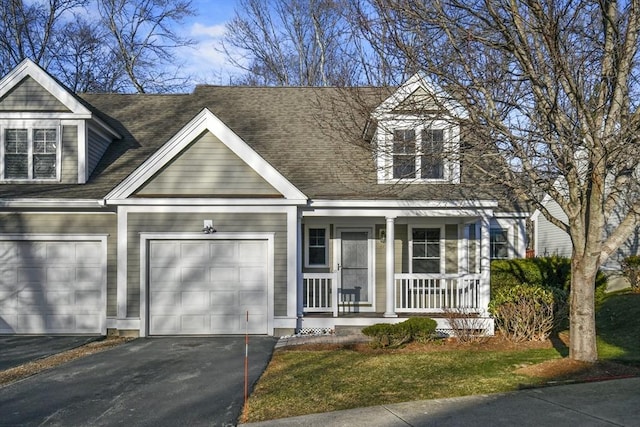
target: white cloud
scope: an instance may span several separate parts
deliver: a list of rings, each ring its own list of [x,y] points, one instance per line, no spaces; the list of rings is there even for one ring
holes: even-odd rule
[[[191,35],[195,38],[203,37],[208,38],[214,39],[223,37],[225,32],[225,23],[208,26],[200,23],[194,23],[191,28]]]
[[[219,84],[228,84],[232,77],[241,73],[239,69],[230,64],[225,53],[223,53],[222,44],[225,31],[225,24],[206,25],[198,22],[192,24],[189,30],[189,35],[196,43],[194,46],[180,49],[178,54],[181,60],[184,64],[182,72],[192,77],[190,79],[194,85],[202,83]]]

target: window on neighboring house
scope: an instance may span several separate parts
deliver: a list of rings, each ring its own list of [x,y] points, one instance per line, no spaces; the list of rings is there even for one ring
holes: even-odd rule
[[[499,228],[491,228],[490,231],[490,259],[505,259],[509,258],[508,241],[508,230]]]
[[[440,273],[441,269],[440,236],[441,228],[414,228],[412,231],[412,273]]]
[[[306,262],[307,266],[318,267],[324,267],[328,265],[328,261],[327,228],[307,228],[307,257]]]
[[[58,150],[58,132],[56,128],[4,128],[3,158],[3,179],[29,180],[52,179],[57,178]]]
[[[416,139],[416,133],[415,129],[396,129],[393,133],[393,179],[444,179],[444,131],[441,129],[435,129],[427,128],[419,132],[419,140]]]

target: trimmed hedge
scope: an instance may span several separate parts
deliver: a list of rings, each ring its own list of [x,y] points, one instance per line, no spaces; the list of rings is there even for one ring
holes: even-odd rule
[[[364,328],[361,332],[365,335],[373,338],[371,344],[374,347],[378,348],[383,347],[396,348],[412,341],[424,342],[434,339],[436,335],[435,331],[437,324],[435,320],[425,317],[412,317],[400,323],[394,324],[379,323]]]
[[[530,285],[549,287],[569,291],[571,279],[571,258],[552,256],[550,257],[539,257],[523,259],[495,260],[491,262],[491,300],[503,289],[526,283]],[[602,272],[598,272],[596,279],[596,304],[603,300],[606,289],[606,277]]]

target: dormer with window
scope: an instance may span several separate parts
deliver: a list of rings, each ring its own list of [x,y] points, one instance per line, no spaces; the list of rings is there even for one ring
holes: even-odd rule
[[[397,90],[376,109],[373,115],[376,125],[372,143],[376,144],[376,163],[378,174],[378,182],[382,184],[405,183],[460,183],[460,120],[466,117],[466,112],[456,103],[443,97],[443,93],[420,74],[416,74]]]
[[[32,61],[26,60],[0,80],[0,184],[43,183],[85,183],[93,170],[111,142],[120,137],[115,130],[96,117],[94,113],[78,98],[70,92]]]

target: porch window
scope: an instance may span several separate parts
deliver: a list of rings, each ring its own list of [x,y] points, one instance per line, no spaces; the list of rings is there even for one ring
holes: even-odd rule
[[[2,178],[8,180],[30,180],[55,179],[57,175],[59,151],[58,130],[54,128],[37,128],[4,128],[2,134]]]
[[[509,259],[508,242],[508,230],[500,228],[491,228],[490,231],[490,255],[491,259]]]
[[[326,228],[307,228],[307,238],[306,265],[310,267],[324,267],[328,266],[328,233]]]
[[[415,129],[396,129],[393,133],[393,179],[444,179],[444,131],[441,129],[424,128],[418,133],[419,137],[417,137]]]
[[[441,273],[440,228],[414,228],[412,231],[412,273]]]

